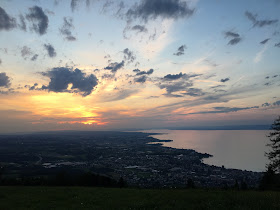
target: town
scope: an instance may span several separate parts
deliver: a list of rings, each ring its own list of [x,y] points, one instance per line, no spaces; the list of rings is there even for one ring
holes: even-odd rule
[[[242,184],[249,188],[257,188],[263,173],[228,168],[204,164],[202,159],[211,157],[211,154],[202,154],[190,149],[176,149],[162,146],[161,141],[173,141],[171,140],[160,140],[150,137],[150,133],[130,132],[106,132],[76,131],[63,131],[59,132],[49,132],[28,134],[12,135],[0,135],[0,154],[1,180],[12,178],[21,179],[24,177],[53,177],[62,171],[70,173],[85,172],[89,172],[102,175],[117,180],[121,178],[125,181],[128,186],[144,188],[186,188],[188,180],[192,180],[195,186],[206,188],[222,188],[231,187],[237,184]]]

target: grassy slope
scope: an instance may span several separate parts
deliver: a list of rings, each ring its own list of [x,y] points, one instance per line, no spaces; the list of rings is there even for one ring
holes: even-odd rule
[[[0,209],[184,209],[182,208],[191,209],[280,209],[280,193],[276,192],[239,191],[203,190],[171,190],[129,189],[92,188],[74,187],[0,187]]]

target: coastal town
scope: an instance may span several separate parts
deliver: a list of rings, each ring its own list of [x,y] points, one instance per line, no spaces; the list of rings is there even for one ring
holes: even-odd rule
[[[62,171],[67,171],[73,173],[78,171],[89,172],[109,177],[115,180],[123,179],[127,186],[145,188],[186,188],[190,179],[194,186],[206,188],[225,188],[243,184],[250,188],[257,188],[263,173],[215,166],[203,163],[203,158],[210,158],[212,154],[202,154],[190,149],[178,149],[162,146],[162,141],[173,141],[171,140],[160,140],[150,137],[150,133],[130,132],[103,132],[71,131],[65,131],[63,132],[52,132],[16,135],[4,135],[0,136],[0,153],[1,179],[12,177],[19,179],[23,177],[38,177],[53,176]]]

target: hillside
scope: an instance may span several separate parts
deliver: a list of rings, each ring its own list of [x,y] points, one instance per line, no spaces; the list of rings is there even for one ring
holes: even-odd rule
[[[145,189],[93,188],[75,187],[0,187],[0,209],[185,209],[260,209],[280,209],[280,192],[239,191],[207,190],[191,190],[163,189],[159,190]]]

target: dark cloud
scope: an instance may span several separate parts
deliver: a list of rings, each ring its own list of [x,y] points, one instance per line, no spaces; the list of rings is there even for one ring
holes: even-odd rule
[[[94,74],[87,75],[77,68],[74,70],[71,68],[62,67],[58,67],[50,70],[46,72],[42,72],[41,74],[51,79],[48,85],[41,88],[48,89],[49,91],[58,92],[72,92],[79,93],[83,96],[86,96],[90,94],[97,85],[98,84],[98,80]],[[72,84],[71,90],[68,90],[68,85]]]
[[[224,78],[226,79],[221,79],[220,82],[224,82],[222,83],[229,81],[231,79],[229,78]]]
[[[135,69],[132,71],[137,73],[141,71],[138,69]]]
[[[174,75],[169,74],[163,77],[164,80],[175,80],[179,79],[187,74],[182,74],[182,72],[178,73],[180,74],[172,74]]]
[[[38,85],[38,83],[35,83],[34,85],[29,88],[29,90],[35,90]]]
[[[12,17],[7,14],[5,10],[1,7],[0,8],[0,30],[10,30],[16,27],[16,22],[15,18]]]
[[[36,32],[41,35],[45,34],[47,31],[48,25],[48,21],[49,23],[48,17],[44,12],[41,7],[35,6],[31,8],[29,8],[29,14],[26,15],[26,17],[28,20],[33,22],[33,24],[32,29]]]
[[[205,94],[206,93],[203,93],[201,89],[194,88],[190,88],[193,86],[193,82],[190,79],[201,75],[197,74],[183,74],[181,71],[179,74],[175,74],[173,75],[169,74],[163,77],[157,85],[160,89],[164,89],[166,90],[166,94],[164,94],[165,96],[170,97],[182,97],[187,95],[192,96],[201,96]]]
[[[265,79],[269,79],[269,76],[268,76],[266,77],[265,78]]]
[[[187,49],[186,45],[184,45],[180,46],[177,50],[177,52],[172,55],[174,55],[179,56],[184,55],[185,48],[186,49]]]
[[[139,78],[134,78],[134,82],[141,83],[145,83],[147,79],[147,76],[143,75],[145,76],[137,77]]]
[[[103,74],[102,77],[102,79],[113,79],[115,75],[113,74]]]
[[[11,83],[10,82],[10,78],[5,74],[7,73],[3,72],[1,73],[0,74],[0,87],[4,87],[8,88],[9,87]]]
[[[175,74],[171,75],[173,74],[169,74],[165,76],[164,76],[162,80],[172,81],[173,80],[177,80],[181,78],[188,79],[194,77],[201,76],[201,74],[187,74],[180,72],[179,74]]]
[[[275,102],[272,104],[275,106],[280,106],[280,100]]]
[[[263,103],[262,106],[262,107],[266,107],[271,106],[271,104],[266,102],[267,103]]]
[[[279,43],[277,43],[273,46],[277,47],[280,47],[280,41]]]
[[[260,42],[260,44],[264,44],[268,42],[270,39],[271,38],[268,38]]]
[[[148,32],[147,28],[143,25],[135,25],[130,29],[136,31],[139,33],[144,32],[144,33]]]
[[[18,26],[21,30],[26,31],[27,27],[26,28],[26,23],[23,15],[21,15],[19,16],[20,20],[20,24],[18,24]]]
[[[231,39],[228,43],[228,45],[234,45],[240,42],[241,40],[241,38],[235,38]]]
[[[127,48],[122,51],[124,54],[124,60],[128,62],[129,63],[135,62],[133,61],[137,58],[136,57],[132,51]]]
[[[161,83],[158,85],[160,89],[165,89],[167,93],[167,94],[171,94],[171,93],[179,91],[183,91],[188,90],[186,89],[190,87],[194,85],[193,84],[191,81],[187,81],[183,80],[183,81],[170,82],[166,83]]]
[[[278,22],[278,19],[271,20],[265,19],[267,20],[257,20],[257,14],[255,14],[255,15],[250,12],[246,11],[245,14],[246,17],[253,23],[253,27],[258,26],[256,27],[261,27],[270,25],[275,24]]]
[[[63,26],[60,29],[61,34],[64,35],[66,40],[71,41],[76,41],[76,39],[72,34],[71,29],[73,29],[74,28],[73,23],[73,19],[70,17],[64,17],[63,21],[64,20]]]
[[[31,59],[31,61],[36,61],[39,55],[37,54],[33,55],[33,57]]]
[[[237,33],[235,33],[231,31],[227,31],[226,33],[225,31],[225,36],[226,38],[230,38],[230,42],[229,40],[228,45],[234,45],[238,43],[242,40],[239,34]]]
[[[119,69],[123,68],[124,64],[124,59],[123,61],[119,63],[118,62],[110,63],[107,67],[103,68],[106,70],[111,70],[112,73],[113,71],[113,73],[119,70]]]
[[[76,10],[81,2],[84,2],[87,8],[89,8],[92,0],[71,0],[70,6],[73,13],[75,10]]]
[[[2,60],[0,58],[0,66],[2,64]]]
[[[44,44],[44,46],[48,53],[49,57],[51,57],[51,58],[56,56],[56,52],[54,48],[51,44]]]
[[[23,46],[21,50],[21,55],[24,59],[25,58],[31,55],[32,53],[33,55],[31,48],[27,47],[28,46]]]
[[[145,75],[151,75],[154,71],[155,70],[151,69],[147,71],[141,71],[138,69],[136,69],[140,71],[137,71],[136,75],[136,76]],[[136,72],[135,70],[132,71]]]
[[[225,32],[225,34],[226,37],[237,38],[241,36],[237,33],[231,32],[232,31],[229,31]]]
[[[73,13],[74,11],[77,7],[77,5],[79,1],[80,0],[71,0],[71,8]]]
[[[187,17],[188,17],[194,14],[194,9],[190,9],[187,3],[187,2],[179,0],[143,0],[138,4],[134,5],[134,7],[129,9],[126,14],[126,15],[129,20],[134,19],[141,19],[145,21],[146,22],[151,19],[155,19],[159,17],[165,19],[175,19]]]

